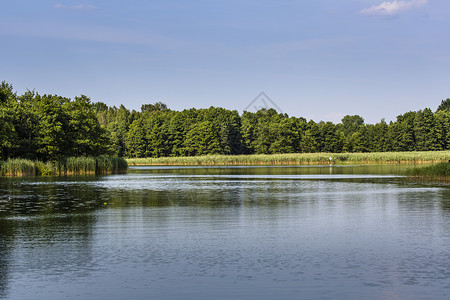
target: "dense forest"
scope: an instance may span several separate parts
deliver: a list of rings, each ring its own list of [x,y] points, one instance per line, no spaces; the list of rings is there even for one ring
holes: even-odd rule
[[[15,158],[23,158],[46,161],[72,156],[93,156],[108,155],[130,157],[190,156],[213,154],[273,154],[277,153],[344,152],[428,151],[441,150],[450,150],[450,99],[444,100],[434,113],[430,108],[408,112],[398,116],[395,122],[387,123],[383,120],[376,124],[365,124],[364,119],[357,115],[346,115],[339,124],[328,122],[320,122],[278,113],[273,109],[261,109],[256,112],[245,112],[241,115],[235,110],[213,107],[206,109],[188,109],[181,111],[170,110],[164,103],[143,104],[140,111],[130,110],[124,106],[110,107],[101,102],[93,102],[84,95],[71,99],[55,95],[41,95],[34,91],[28,91],[18,96],[10,83],[2,82],[0,89],[0,159]]]

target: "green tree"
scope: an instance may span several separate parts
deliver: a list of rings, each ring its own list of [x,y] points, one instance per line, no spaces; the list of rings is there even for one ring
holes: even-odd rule
[[[185,145],[188,155],[191,156],[211,154],[221,154],[221,150],[219,134],[219,128],[217,128],[209,121],[203,121],[203,122],[193,125],[189,131],[186,136]]]
[[[439,149],[446,150],[450,150],[450,110],[440,110],[435,113],[436,126],[435,129],[437,141],[438,146],[439,144]]]
[[[168,137],[167,137],[170,150],[169,156],[183,156],[187,155],[184,145],[185,138],[188,131],[190,127],[186,122],[185,115],[181,112],[173,112],[168,122],[167,127],[167,133]]]
[[[168,110],[167,105],[161,102],[157,102],[153,104],[143,104],[141,107],[141,112],[145,112],[160,111],[164,111]]]
[[[245,154],[251,154],[255,153],[254,144],[255,139],[256,137],[256,133],[255,131],[257,126],[258,120],[258,119],[255,113],[244,111],[244,112],[241,118],[241,129],[240,129],[242,137],[242,145],[243,147],[242,152]]]
[[[15,102],[16,98],[16,94],[13,89],[13,86],[5,81],[2,81],[0,85],[0,106],[3,106],[9,104],[7,103]]]
[[[71,149],[70,136],[66,135],[69,131],[69,122],[70,118],[63,106],[69,99],[54,95],[45,95],[41,96],[37,96],[36,98],[38,125],[37,135],[36,139],[37,143],[37,151],[41,159],[46,160],[58,160],[70,153],[71,153]]]
[[[319,127],[319,125],[312,120],[310,120],[307,124],[302,138],[301,147],[300,147],[303,153],[311,153],[320,152],[321,135]]]
[[[33,91],[28,90],[23,95],[19,96],[14,109],[14,127],[17,134],[17,151],[15,151],[14,156],[17,157],[31,159],[37,159],[38,156],[36,139],[38,134],[39,122],[37,115],[37,99],[40,99],[39,95]]]
[[[263,108],[259,110],[256,114],[256,118],[257,122],[253,132],[254,138],[250,147],[254,149],[254,153],[259,154],[266,154],[273,153],[272,151],[278,152],[276,148],[271,146],[275,141],[278,137],[274,135],[279,131],[272,124],[279,122],[282,117],[272,108],[268,109]],[[272,125],[272,129],[270,128]]]
[[[127,152],[127,157],[133,157],[137,158],[142,157],[147,157],[147,153],[148,143],[146,139],[146,135],[142,118],[140,118],[133,121],[130,126],[129,131],[127,132],[125,140]]]
[[[119,156],[125,156],[126,150],[126,145],[125,141],[126,135],[128,131],[130,123],[130,119],[131,114],[129,110],[125,108],[125,106],[121,105],[118,110],[115,106],[109,111],[109,117],[110,121],[107,126],[106,129],[108,133],[108,138],[111,142],[108,150],[109,152]]]
[[[437,111],[446,111],[444,110],[450,111],[450,98],[445,99],[447,100],[442,100],[442,101],[438,108],[437,107]]]
[[[383,118],[378,124],[368,126],[368,134],[370,137],[371,142],[370,143],[369,147],[369,151],[374,152],[383,152],[388,151],[388,143],[389,145],[387,138],[389,127],[385,121]]]
[[[8,109],[0,105],[0,159],[6,159],[10,157],[15,147],[15,142],[17,137],[13,123],[11,119],[11,111]]]
[[[364,120],[361,116],[357,115],[347,115],[341,120],[341,124],[338,124],[337,127],[340,130],[347,136],[351,135],[359,130],[360,126],[364,125]]]
[[[143,115],[145,119],[146,138],[147,138],[149,145],[149,155],[153,157],[169,156],[172,150],[172,147],[169,138],[169,134],[170,112],[153,111],[151,112],[145,112]]]
[[[16,94],[13,90],[12,85],[3,81],[0,85],[0,159],[5,159],[10,157],[14,155],[14,151],[17,147],[17,135],[15,131],[15,122],[17,101]]]
[[[435,119],[431,109],[427,108],[419,111],[415,114],[414,123],[414,129],[416,146],[415,149],[419,151],[428,151],[439,150],[436,133],[435,132]]]
[[[409,112],[402,115],[397,116],[396,122],[390,126],[389,139],[392,142],[390,147],[392,151],[414,151],[415,149],[414,119],[415,119],[416,112]]]
[[[79,96],[81,97],[75,97],[74,101],[71,101],[64,103],[64,107],[68,113],[69,117],[69,130],[67,133],[71,151],[71,155],[78,156],[98,156],[107,152],[106,144],[109,142],[105,140],[105,130],[100,126],[95,109],[92,105],[90,100],[91,99],[84,95]]]
[[[298,132],[296,126],[295,119],[286,117],[288,115],[279,115],[277,116],[272,116],[271,121],[269,127],[269,133],[272,139],[269,149],[269,153],[293,153],[298,146]]]
[[[343,147],[345,138],[341,135],[339,131],[337,131],[336,126],[331,122],[322,122],[319,124],[320,138],[320,151],[325,152],[330,152],[337,153],[342,152]]]
[[[358,130],[352,134],[350,140],[351,148],[353,152],[369,152],[370,148],[371,142],[369,134],[368,126],[364,125],[361,125]]]

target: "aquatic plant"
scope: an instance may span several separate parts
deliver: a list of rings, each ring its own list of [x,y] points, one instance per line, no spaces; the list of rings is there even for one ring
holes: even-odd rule
[[[440,163],[424,167],[414,168],[407,170],[407,175],[414,177],[418,177],[439,178],[446,178],[448,181],[450,178],[450,162],[443,162],[441,163]]]
[[[36,163],[32,161],[24,159],[7,159],[9,160],[3,162],[2,161],[0,174],[2,175],[11,176],[31,176],[36,175],[37,172],[36,167]]]
[[[96,174],[115,173],[119,173],[123,172],[127,170],[128,165],[126,160],[122,158],[116,157],[101,156],[101,157],[96,158]]]
[[[92,157],[68,157],[65,163],[65,173],[68,174],[80,175],[83,174],[83,175],[88,174],[95,174],[96,170],[96,159]]]
[[[59,160],[60,161],[49,161],[45,162],[39,161],[35,161],[24,159],[9,159],[6,161],[0,161],[0,176],[26,176],[49,175],[82,175],[105,174],[126,172],[128,166],[126,160],[122,158],[114,157],[102,156],[100,157],[71,157]]]
[[[330,156],[332,164],[380,164],[403,163],[430,163],[446,161],[450,160],[450,151],[415,151],[413,152],[383,152],[361,153],[307,153],[285,154],[276,154],[268,155],[264,154],[246,155],[211,155],[187,157],[170,157],[148,158],[137,158],[127,159],[128,165],[297,165],[320,164],[330,164]]]

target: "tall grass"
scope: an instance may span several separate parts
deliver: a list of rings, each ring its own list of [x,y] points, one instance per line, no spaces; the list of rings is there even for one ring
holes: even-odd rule
[[[415,168],[414,168],[407,170],[407,175],[418,178],[418,177],[425,178],[431,178],[429,179],[436,178],[440,178],[450,180],[450,162],[444,162],[436,164],[430,166]]]
[[[128,166],[127,162],[125,159],[116,157],[107,157],[101,156],[103,157],[98,157],[96,160],[97,165],[96,166],[96,174],[115,173],[121,173],[126,171]]]
[[[36,162],[24,159],[10,159],[6,161],[1,163],[0,172],[1,175],[12,176],[32,176],[36,174],[37,173],[37,169]]]
[[[102,156],[103,157],[71,157],[58,161],[48,162],[34,161],[23,159],[9,159],[6,161],[0,161],[0,176],[27,176],[50,175],[85,175],[102,174],[121,173],[126,171],[128,166],[126,160],[122,158]]]
[[[421,152],[387,152],[365,153],[308,153],[286,154],[278,154],[268,155],[264,154],[252,155],[238,155],[234,156],[228,155],[213,155],[190,157],[171,157],[149,158],[137,158],[127,159],[128,165],[298,165],[329,164],[332,157],[331,164],[381,164],[414,163],[427,163],[447,161],[450,160],[450,151],[423,151]]]
[[[65,174],[80,175],[95,174],[96,172],[96,159],[92,157],[68,157],[65,163]]]

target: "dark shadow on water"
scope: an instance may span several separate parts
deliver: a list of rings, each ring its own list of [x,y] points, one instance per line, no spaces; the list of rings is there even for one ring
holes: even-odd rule
[[[14,239],[14,230],[9,221],[7,220],[0,219],[0,298],[3,298],[7,296],[8,288],[9,272],[12,246]]]

